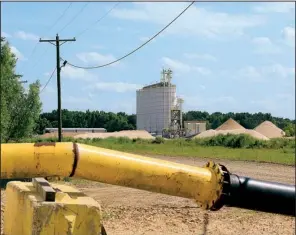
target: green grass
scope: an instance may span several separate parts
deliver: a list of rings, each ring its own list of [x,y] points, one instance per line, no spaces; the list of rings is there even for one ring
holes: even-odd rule
[[[82,139],[64,138],[65,142],[73,141],[100,147],[127,152],[148,155],[182,156],[187,157],[193,157],[219,159],[251,161],[275,163],[289,165],[295,165],[295,139],[274,139],[267,141],[258,140],[246,135],[225,135],[202,139],[193,139],[195,140],[185,139],[165,140],[162,138],[157,138],[153,140],[134,139],[130,139],[122,137],[118,138],[96,139]],[[21,142],[54,142],[58,140],[54,138],[44,139],[33,138],[20,141]]]
[[[295,165],[295,149],[246,149],[242,148],[238,149],[229,148],[218,146],[178,146],[171,144],[163,144],[137,143],[116,143],[109,141],[101,140],[103,141],[88,143],[91,145],[126,152],[149,155],[179,156],[219,159],[238,160],[276,163],[288,165]]]

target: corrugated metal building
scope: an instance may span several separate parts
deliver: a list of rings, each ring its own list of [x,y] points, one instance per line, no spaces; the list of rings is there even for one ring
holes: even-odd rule
[[[184,127],[186,132],[186,136],[188,136],[198,134],[204,131],[206,131],[206,121],[194,120],[190,121],[184,121]]]
[[[106,132],[106,129],[104,128],[62,128],[62,132],[69,132],[67,133],[71,132],[71,133],[75,132],[80,133],[78,132],[83,133],[88,132],[95,133],[99,133]],[[51,133],[58,132],[58,128],[47,128],[44,130],[48,133]]]
[[[136,110],[137,121],[136,124],[138,130],[145,130],[151,133],[155,133],[158,135],[162,134],[163,129],[167,129],[170,127],[171,119],[171,111],[176,107],[177,103],[176,90],[176,86],[170,83],[171,79],[170,74],[165,74],[165,72],[172,72],[169,70],[167,71],[163,70],[163,76],[160,82],[152,85],[146,86],[139,90],[137,90],[137,94],[136,103],[137,101]]]

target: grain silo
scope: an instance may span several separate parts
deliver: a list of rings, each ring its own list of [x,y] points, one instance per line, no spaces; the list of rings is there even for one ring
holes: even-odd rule
[[[150,85],[146,86],[141,89],[137,90],[137,103],[136,107],[137,123],[137,130],[145,130],[151,133],[155,133],[157,135],[161,135],[164,129],[168,129],[172,127],[172,125],[179,125],[181,128],[182,118],[182,100],[177,98],[176,93],[176,85],[171,83],[172,76],[172,72],[169,68],[168,70],[163,70],[160,82]]]

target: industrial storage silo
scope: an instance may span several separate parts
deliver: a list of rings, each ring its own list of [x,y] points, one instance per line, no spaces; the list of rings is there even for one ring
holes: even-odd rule
[[[136,105],[137,113],[137,130],[145,130],[151,133],[154,133],[158,135],[162,134],[163,129],[168,129],[170,125],[171,121],[171,110],[175,107],[176,93],[176,86],[173,84],[171,84],[171,70],[163,70],[161,79],[159,83],[151,84],[153,85],[146,86],[141,89],[137,90],[137,107]]]

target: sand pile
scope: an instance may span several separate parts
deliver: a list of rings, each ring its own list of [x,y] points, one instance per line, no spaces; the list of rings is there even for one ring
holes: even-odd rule
[[[259,133],[254,130],[243,129],[225,130],[217,130],[219,131],[213,130],[212,129],[204,132],[203,132],[193,138],[202,138],[213,137],[219,135],[224,135],[231,134],[236,135],[241,134],[245,134],[249,135],[254,138],[262,140],[270,140],[267,137]]]
[[[216,131],[223,130],[235,130],[239,129],[244,130],[246,129],[234,120],[231,118],[227,120],[227,121],[217,128],[216,127]]]
[[[74,138],[80,138],[84,139],[89,138],[99,138],[118,137],[126,137],[132,139],[136,138],[147,139],[154,139],[154,137],[144,130],[129,130],[125,131],[114,132],[98,133],[89,133],[76,135]]]
[[[212,137],[216,136],[216,132],[218,132],[212,129],[211,129],[204,131],[197,135],[192,138],[203,138]]]
[[[46,133],[40,136],[42,138],[56,138],[58,137],[58,133],[56,132],[52,132],[54,133]],[[65,137],[73,137],[79,134],[81,134],[81,131],[80,133],[74,132],[66,132],[62,133],[62,136]]]
[[[265,121],[262,123],[254,129],[254,130],[263,135],[269,138],[279,138],[284,137],[285,134],[286,133],[271,122],[269,121]]]

